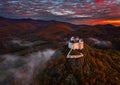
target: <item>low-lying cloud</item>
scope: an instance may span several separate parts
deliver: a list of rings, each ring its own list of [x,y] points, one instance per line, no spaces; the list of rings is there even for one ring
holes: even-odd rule
[[[32,42],[28,41],[23,41],[19,39],[14,39],[10,41],[13,45],[16,44],[20,46],[32,46],[34,44]]]
[[[36,75],[38,70],[42,69],[47,61],[51,59],[51,57],[55,52],[54,50],[48,49],[47,50],[31,53],[30,55],[24,56],[10,55],[12,54],[3,55],[0,57],[4,60],[0,63],[0,72],[6,73],[7,74],[2,76],[4,76],[3,79],[1,75],[0,74],[1,78],[0,76],[0,82],[4,81],[9,75],[12,75],[13,80],[12,80],[15,84],[16,85],[30,85],[32,82],[33,75],[34,76]],[[4,83],[8,83],[10,82],[6,82]]]
[[[96,47],[104,48],[108,48],[112,47],[112,43],[113,42],[100,40],[96,38],[88,38],[88,41],[94,45],[98,46]]]

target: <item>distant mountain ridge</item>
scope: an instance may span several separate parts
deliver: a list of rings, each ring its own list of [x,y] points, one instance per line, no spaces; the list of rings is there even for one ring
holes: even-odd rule
[[[95,37],[96,38],[103,40],[108,40],[116,44],[114,45],[117,47],[116,45],[117,42],[117,46],[120,41],[120,27],[117,27],[113,25],[108,24],[104,25],[76,25],[65,22],[55,21],[54,20],[48,21],[39,20],[25,19],[9,19],[0,17],[0,36],[1,43],[3,43],[11,37],[16,37],[21,38],[26,40],[30,40],[30,41],[34,39],[42,39],[56,41],[60,41],[71,36],[76,35],[74,36],[79,36],[83,38]]]

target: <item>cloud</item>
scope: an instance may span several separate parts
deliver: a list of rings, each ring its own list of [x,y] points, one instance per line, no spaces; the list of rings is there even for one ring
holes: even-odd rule
[[[84,15],[73,15],[70,17],[75,18],[87,18],[92,17],[92,15],[88,15],[82,14]]]
[[[119,6],[120,1],[118,0],[101,0],[103,1],[97,0],[1,0],[0,3],[1,3],[0,8],[0,16],[8,17],[13,18],[31,18],[48,20],[55,19],[64,21],[64,17],[65,18],[67,19],[65,20],[70,22],[70,20],[71,18],[76,19],[80,19],[80,18],[84,19],[88,19],[89,16],[91,20],[95,19],[108,19],[113,18],[111,19],[120,18],[120,4]],[[60,19],[59,16],[62,16]]]
[[[25,47],[28,46],[32,46],[34,44],[32,42],[28,41],[23,41],[20,39],[12,39],[12,40],[8,42],[12,45],[17,45]]]
[[[92,43],[95,47],[100,48],[111,48],[112,46],[112,42],[108,41],[98,40],[100,39],[94,38],[88,38],[89,43]]]
[[[33,76],[37,75],[37,74],[40,70],[41,68],[41,71],[47,61],[51,59],[51,55],[52,57],[53,55],[55,52],[56,51],[49,49],[45,49],[47,50],[35,52],[30,54],[31,55],[23,56],[14,55],[10,54],[2,55],[0,57],[4,59],[0,64],[0,72],[3,73],[1,72],[6,73],[2,75],[5,77],[0,78],[0,82],[5,81],[3,80],[7,79],[8,76],[11,75],[10,78],[13,78],[11,79],[15,84],[24,85],[30,85],[30,84],[32,81]],[[11,81],[7,81],[9,82],[3,82],[6,84],[8,83],[9,85]]]
[[[57,16],[62,15],[60,16],[65,15],[70,15],[76,13],[74,12],[69,10],[59,9],[55,9],[51,10],[46,10],[49,12],[55,15],[59,15]]]
[[[116,0],[116,3],[120,3],[120,0]]]

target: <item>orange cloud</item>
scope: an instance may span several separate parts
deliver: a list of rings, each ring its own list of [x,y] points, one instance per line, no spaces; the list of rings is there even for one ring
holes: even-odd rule
[[[76,24],[86,24],[90,25],[103,24],[111,24],[116,26],[120,26],[120,19],[116,20],[100,20],[96,19],[98,20],[90,20],[78,21],[74,21],[71,23]]]
[[[98,21],[95,20],[93,24],[110,24],[118,26],[120,26],[120,20],[96,20]]]

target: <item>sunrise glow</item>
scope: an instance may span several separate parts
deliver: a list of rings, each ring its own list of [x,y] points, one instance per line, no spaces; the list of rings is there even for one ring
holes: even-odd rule
[[[38,20],[51,20],[62,21],[77,24],[107,24],[120,25],[120,0],[1,0],[0,3],[0,16],[6,17],[9,18],[20,18],[18,19],[26,18],[30,18]]]

